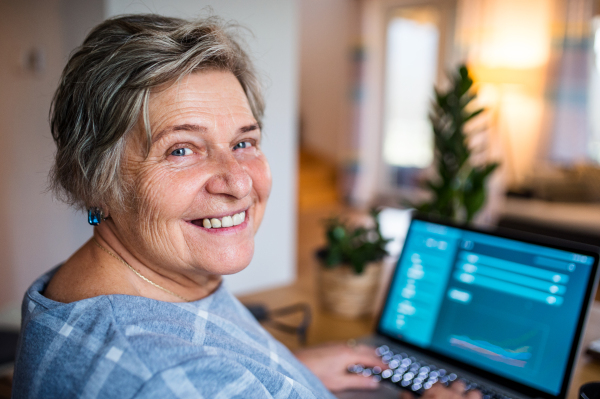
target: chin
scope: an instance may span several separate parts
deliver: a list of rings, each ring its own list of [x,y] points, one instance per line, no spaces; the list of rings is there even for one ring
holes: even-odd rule
[[[224,269],[219,270],[218,274],[223,276],[228,275],[232,275],[240,272],[246,268],[249,264],[250,263],[243,265],[239,266],[231,267]]]
[[[250,261],[244,262],[237,264],[227,264],[215,265],[209,268],[204,267],[203,269],[208,271],[212,274],[225,276],[223,275],[230,275],[238,273],[245,269],[249,265]]]
[[[254,250],[254,242],[243,244],[234,248],[228,247],[216,252],[215,256],[210,259],[208,263],[206,258],[202,259],[198,262],[199,268],[212,274],[221,275],[229,275],[237,273],[245,269],[250,263],[252,259]]]

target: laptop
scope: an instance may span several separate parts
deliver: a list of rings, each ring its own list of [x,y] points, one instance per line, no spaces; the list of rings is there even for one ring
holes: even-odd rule
[[[468,387],[481,389],[485,399],[528,398],[564,399],[567,395],[587,316],[597,284],[599,252],[597,248],[547,237],[508,231],[488,231],[431,220],[421,216],[414,216],[410,223],[406,239],[390,282],[386,298],[378,319],[376,334],[360,340],[374,346],[390,370],[367,369],[358,364],[350,366],[349,371],[384,380],[381,390],[371,393],[347,392],[340,394],[339,398],[398,397],[398,391],[403,388],[419,394],[436,382],[450,383],[458,378],[464,380]]]

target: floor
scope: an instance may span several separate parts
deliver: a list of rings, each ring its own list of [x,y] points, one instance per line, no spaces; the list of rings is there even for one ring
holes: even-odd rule
[[[298,228],[297,235],[297,272],[299,283],[309,283],[314,278],[317,265],[315,251],[325,243],[323,222],[326,218],[342,213],[345,207],[339,200],[336,181],[336,167],[314,155],[301,151],[299,158],[298,212],[297,217]]]

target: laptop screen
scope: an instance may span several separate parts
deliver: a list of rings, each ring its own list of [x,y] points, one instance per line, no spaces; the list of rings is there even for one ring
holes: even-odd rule
[[[560,393],[583,307],[587,305],[586,296],[595,263],[594,256],[529,243],[419,220],[413,220],[397,267],[379,323],[379,331],[386,335],[501,376],[553,395]]]

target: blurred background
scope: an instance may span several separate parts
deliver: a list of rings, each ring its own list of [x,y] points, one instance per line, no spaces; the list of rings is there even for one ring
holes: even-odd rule
[[[19,303],[26,288],[35,278],[67,258],[92,235],[85,216],[56,201],[47,190],[47,174],[55,151],[47,122],[50,102],[69,53],[82,42],[88,30],[105,18],[124,13],[157,13],[188,18],[212,12],[250,28],[247,42],[265,83],[267,102],[264,147],[273,169],[274,187],[264,224],[258,235],[255,259],[248,269],[227,279],[235,294],[245,294],[312,278],[315,269],[314,250],[323,243],[321,219],[338,212],[359,215],[372,204],[400,208],[405,201],[423,198],[422,181],[433,173],[434,154],[432,129],[428,117],[434,88],[447,86],[447,73],[463,62],[469,67],[479,93],[477,103],[488,110],[473,129],[482,132],[477,140],[483,141],[481,158],[502,163],[488,183],[488,200],[476,223],[493,224],[556,235],[596,244],[600,243],[600,0],[57,0],[0,0],[0,247],[0,309]]]

